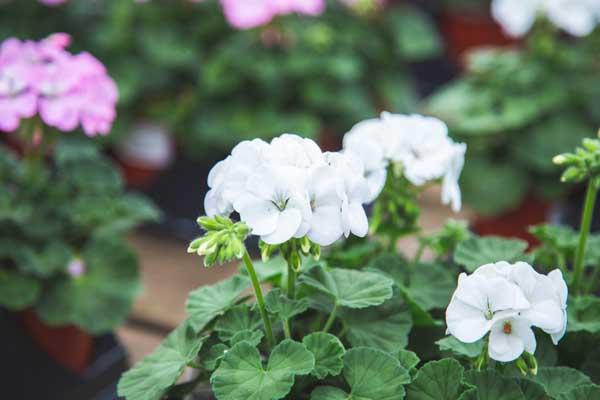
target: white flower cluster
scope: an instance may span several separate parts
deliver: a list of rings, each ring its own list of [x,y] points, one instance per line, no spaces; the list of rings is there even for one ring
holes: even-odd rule
[[[368,231],[368,221],[363,206],[367,201],[369,192],[361,161],[350,154],[340,153],[323,153],[314,141],[291,134],[283,134],[268,143],[259,139],[241,142],[232,151],[230,156],[216,164],[210,172],[208,182],[210,189],[205,198],[205,210],[208,215],[229,215],[235,210],[252,231],[268,244],[281,244],[292,238],[308,237],[311,241],[320,245],[330,245],[343,235],[347,237],[351,233],[364,237]]]
[[[561,272],[557,269],[546,275],[537,273],[528,263],[520,262],[513,264],[504,261],[493,264],[487,264],[480,267],[471,275],[461,274],[458,281],[458,286],[446,311],[446,321],[449,333],[461,342],[472,343],[481,339],[489,332],[488,354],[492,359],[503,362],[515,361],[524,351],[533,354],[537,344],[532,327],[537,327],[550,335],[555,345],[565,334],[567,322],[566,314],[568,289]]]
[[[492,15],[509,35],[516,37],[521,37],[529,31],[539,16],[544,16],[556,26],[574,36],[582,37],[591,33],[600,22],[600,1],[596,0],[492,0]]]
[[[393,164],[401,166],[404,175],[413,185],[420,186],[432,181],[443,179],[442,202],[446,204],[452,203],[452,208],[456,213],[461,207],[461,194],[458,182],[464,163],[466,144],[452,142],[448,135],[448,128],[444,122],[436,118],[417,115],[390,114],[384,111],[379,118],[366,120],[355,125],[344,137],[344,152],[353,154],[363,161],[366,179],[369,185],[369,200],[375,199],[384,187],[388,165]]]

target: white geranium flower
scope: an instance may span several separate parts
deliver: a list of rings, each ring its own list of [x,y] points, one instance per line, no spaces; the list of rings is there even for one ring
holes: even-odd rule
[[[383,122],[379,119],[371,119],[357,123],[344,137],[343,142],[344,151],[353,155],[362,161],[364,169],[364,176],[367,182],[369,189],[369,195],[366,199],[366,203],[370,203],[376,199],[382,191],[386,181],[388,161],[390,155],[386,153],[386,148],[380,145],[386,140],[380,137],[385,131],[383,126]]]
[[[468,276],[464,273],[459,276],[458,286],[446,311],[446,320],[449,333],[462,342],[471,343],[478,341],[486,335],[498,319],[517,315],[519,310],[527,309],[530,305],[519,288],[505,279],[496,277],[490,278],[480,275],[474,275]]]
[[[369,186],[364,178],[364,169],[360,160],[349,153],[325,153],[326,162],[336,171],[339,178],[337,188],[338,194],[341,200],[341,213],[343,233],[347,238],[351,233],[360,237],[364,237],[368,232],[368,220],[363,205],[370,196]]]
[[[595,0],[492,0],[492,15],[509,35],[516,37],[524,36],[532,27],[538,16],[546,16],[553,24],[574,36],[585,36],[591,33],[600,21],[600,15],[598,4]]]
[[[267,163],[271,164],[291,166],[303,169],[308,169],[324,163],[323,153],[315,142],[310,139],[304,138],[294,134],[284,134],[275,138],[271,142],[267,157]]]
[[[255,139],[251,141],[243,141],[234,147],[230,156],[214,165],[208,176],[208,185],[210,189],[205,198],[204,205],[206,214],[209,216],[218,215],[229,215],[233,210],[233,202],[243,190],[246,184],[248,177],[263,163],[269,147],[269,144],[260,139]]]
[[[251,229],[253,234],[261,236],[262,240],[269,244],[281,244],[294,237],[303,237],[308,230],[310,219],[310,207],[308,198],[302,190],[305,177],[291,168],[264,166],[248,178],[244,191],[234,203],[234,208],[239,213],[241,218]]]
[[[312,213],[310,229],[307,234],[308,238],[315,243],[324,246],[330,245],[339,239],[344,232],[342,224],[342,200],[338,193],[339,181],[339,177],[336,170],[332,166],[325,165],[315,169],[311,174],[309,178],[310,184],[308,187],[309,200]]]
[[[556,269],[547,274],[552,283],[554,288],[555,294],[562,311],[562,326],[558,329],[554,331],[545,331],[550,334],[552,340],[555,345],[560,341],[566,332],[568,319],[567,314],[567,308],[568,288],[561,271]]]
[[[535,336],[531,328],[531,323],[528,319],[514,315],[501,317],[496,319],[491,329],[489,338],[488,353],[491,358],[498,361],[505,362],[515,361],[524,351],[534,354],[536,347],[536,341]]]

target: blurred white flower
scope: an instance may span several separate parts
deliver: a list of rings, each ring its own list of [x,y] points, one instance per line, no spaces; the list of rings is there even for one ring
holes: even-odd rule
[[[535,353],[536,345],[536,341],[535,336],[531,328],[531,322],[525,318],[514,315],[497,319],[491,328],[488,349],[489,355],[492,359],[503,362],[509,362],[515,360],[525,351],[531,354]]]
[[[334,153],[323,153],[314,141],[291,134],[284,134],[267,143],[261,140],[246,141],[237,145],[226,159],[216,164],[209,174],[208,181],[210,189],[205,198],[205,211],[209,216],[217,214],[228,215],[235,211],[239,213],[241,220],[251,228],[252,234],[257,235],[268,244],[279,244],[291,239],[305,236],[318,245],[330,245],[344,235],[352,234],[363,236],[368,232],[368,222],[363,206],[369,195],[369,187],[364,175],[362,160],[350,154]]]
[[[357,124],[344,136],[344,148],[346,152],[352,153],[361,158],[365,167],[365,177],[369,183],[371,201],[376,198],[383,188],[386,177],[385,169],[389,164],[400,165],[406,178],[414,185],[420,186],[433,181],[442,180],[442,203],[451,205],[456,213],[462,206],[460,189],[458,183],[464,163],[466,144],[456,143],[449,138],[446,124],[437,118],[414,115],[393,114],[384,112],[379,119],[370,119]]]
[[[590,34],[600,21],[600,7],[595,0],[492,0],[492,15],[509,35],[516,37],[524,36],[532,27],[538,17],[543,16],[547,18],[555,25],[572,35],[581,37]]]
[[[446,311],[447,331],[462,342],[471,343],[482,338],[490,331],[488,351],[491,358],[498,361],[506,362],[514,360],[520,356],[523,351],[534,353],[536,342],[531,327],[536,327],[549,334],[556,345],[566,331],[567,319],[566,313],[568,290],[560,270],[555,270],[546,275],[537,273],[529,264],[522,262],[511,264],[505,261],[483,265],[468,276],[463,273],[459,278],[458,286]]]

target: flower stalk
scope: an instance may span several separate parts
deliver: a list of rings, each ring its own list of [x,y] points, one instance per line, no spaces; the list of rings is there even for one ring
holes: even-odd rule
[[[584,261],[588,238],[590,231],[593,215],[594,208],[597,196],[598,186],[596,180],[592,178],[589,181],[583,210],[581,219],[579,240],[575,258],[574,271],[573,275],[572,286],[575,292],[581,292],[580,287],[584,269]]]
[[[338,304],[336,303],[333,308],[322,330],[322,331],[327,333],[331,328],[336,318],[336,316],[338,308]]]
[[[270,349],[275,346],[275,341],[272,329],[270,320],[267,312],[261,287],[258,279],[250,256],[246,250],[244,251],[243,260],[246,268],[251,280],[257,301],[258,306],[260,313],[265,329]]]

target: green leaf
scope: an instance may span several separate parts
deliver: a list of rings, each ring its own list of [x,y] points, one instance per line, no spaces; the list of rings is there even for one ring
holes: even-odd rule
[[[416,368],[420,360],[416,353],[408,350],[399,350],[396,355],[400,363],[406,370],[411,371]]]
[[[310,352],[313,353],[315,360],[315,368],[311,373],[320,380],[329,375],[335,376],[339,374],[343,367],[343,357],[345,352],[345,348],[341,342],[336,336],[323,332],[315,332],[303,338],[303,343]]]
[[[472,343],[464,343],[459,341],[452,336],[448,336],[435,342],[439,347],[441,351],[448,351],[454,353],[455,355],[462,356],[469,358],[474,358],[480,355],[484,347],[484,344],[482,340]]]
[[[213,329],[217,332],[220,339],[225,342],[230,341],[236,333],[245,330],[253,331],[259,328],[261,321],[261,319],[258,313],[254,311],[247,304],[240,304],[229,309],[222,317],[218,319]]]
[[[457,400],[463,391],[463,386],[462,382],[464,369],[456,360],[447,358],[437,361],[432,361],[426,364],[420,369],[412,383],[408,386],[407,399],[412,400]]]
[[[524,199],[530,188],[530,178],[519,166],[509,163],[492,162],[482,156],[469,158],[466,162],[461,179],[461,188],[463,192],[464,202],[483,215],[498,215],[516,208]],[[511,191],[503,191],[507,187],[511,187]],[[495,195],[502,192],[503,196]],[[481,182],[486,182],[486,185],[481,185]]]
[[[189,316],[192,327],[198,332],[202,330],[216,317],[222,315],[236,304],[243,291],[249,287],[249,281],[246,277],[235,276],[211,286],[203,286],[191,292],[186,303],[186,311]]]
[[[544,389],[548,395],[554,398],[575,388],[585,385],[593,384],[589,377],[574,369],[566,367],[543,367],[538,369],[537,376],[522,378],[531,380],[536,383],[540,384]]]
[[[155,351],[145,358],[122,376],[118,385],[118,394],[129,400],[160,400],[166,392],[179,378],[188,364],[194,360],[207,337],[201,337],[195,333],[187,320],[168,336]]]
[[[408,342],[408,335],[412,327],[412,321],[410,313],[401,299],[398,296],[378,307],[361,310],[342,309],[340,316],[348,330],[347,335],[348,341],[354,346],[364,346],[377,348],[391,353],[399,350],[405,348]]]
[[[314,390],[311,395],[311,400],[326,400],[349,399],[372,400],[402,400],[405,394],[404,385],[411,381],[408,371],[401,366],[397,359],[382,351],[365,347],[359,347],[347,351],[344,357],[344,364],[343,375],[350,388],[350,393],[346,394],[340,389],[328,387],[321,387]]]
[[[582,385],[584,386],[577,387],[560,394],[557,398],[559,400],[585,400],[600,399],[600,386],[594,385]]]
[[[301,281],[305,285],[315,289],[332,297],[335,303],[342,306],[355,309],[359,309],[379,305],[392,297],[393,293],[392,286],[394,285],[392,280],[378,273],[339,269],[329,269],[319,266],[312,269],[301,277]]]
[[[128,246],[118,239],[106,238],[96,238],[85,247],[82,258],[86,271],[79,277],[65,276],[53,281],[43,295],[36,309],[38,313],[44,321],[52,325],[74,324],[91,333],[100,334],[111,330],[122,323],[127,317],[133,301],[140,289],[138,265],[136,256]]]
[[[499,237],[473,237],[462,243],[458,246],[454,255],[454,261],[458,264],[464,266],[468,272],[472,272],[482,265],[504,261],[513,262],[521,260],[525,257],[525,251],[529,245],[525,241],[514,239],[507,239]]]
[[[294,316],[302,313],[307,310],[310,304],[309,300],[305,298],[299,299],[290,299],[282,293],[282,291],[278,288],[272,290],[265,296],[265,305],[268,311],[273,314],[284,320],[288,320]]]
[[[401,55],[405,58],[412,61],[419,61],[436,55],[441,52],[441,41],[432,21],[423,13],[418,10],[406,6],[391,9],[386,12],[385,20],[391,28],[396,47]]]
[[[248,343],[254,346],[258,346],[262,340],[264,336],[262,331],[253,330],[244,329],[246,330],[241,330],[233,335],[230,340],[231,347],[232,346],[243,341]]]
[[[568,321],[567,330],[571,332],[586,331],[584,332],[596,333],[600,331],[600,298],[593,296],[570,296],[568,300],[568,306],[567,310],[568,314]]]
[[[218,343],[210,347],[206,352],[201,352],[199,356],[202,367],[209,371],[213,371],[217,368],[220,361],[224,356],[229,349],[229,347],[222,343]]]
[[[473,398],[473,394],[468,394],[467,399],[490,400],[527,400],[516,380],[503,377],[494,370],[488,370],[480,371],[470,370],[465,373],[465,381],[477,388],[477,396]]]
[[[524,395],[527,400],[550,400],[550,397],[546,393],[544,388],[539,384],[530,380],[526,379],[519,379],[518,383]]]
[[[211,377],[212,388],[218,400],[246,400],[250,398],[256,400],[276,400],[285,397],[291,389],[296,375],[306,375],[314,369],[315,361],[312,354],[303,344],[289,340],[285,340],[274,348],[269,358],[266,368],[262,364],[260,354],[256,348],[246,342],[239,343],[229,350],[223,358],[220,365]]]
[[[26,276],[11,270],[0,270],[0,305],[12,311],[19,311],[31,306],[37,301],[41,293],[42,288],[40,283],[37,279]]]

